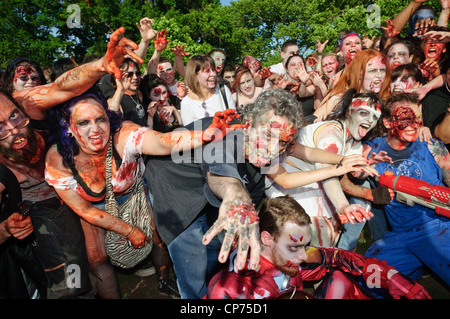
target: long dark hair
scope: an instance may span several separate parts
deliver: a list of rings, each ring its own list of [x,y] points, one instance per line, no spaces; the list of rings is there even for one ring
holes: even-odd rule
[[[70,165],[74,164],[74,156],[79,155],[79,147],[74,137],[68,136],[68,128],[70,124],[71,114],[71,107],[82,100],[90,98],[94,99],[100,103],[104,109],[109,120],[111,135],[117,132],[121,129],[123,119],[121,113],[109,110],[106,100],[98,94],[90,92],[87,92],[71,99],[64,103],[50,109],[48,114],[49,118],[49,144],[56,144],[58,152],[62,157],[65,164]]]
[[[338,104],[334,110],[327,116],[326,120],[334,120],[343,123],[347,115],[351,105],[353,99],[358,98],[369,98],[368,103],[371,107],[379,103],[381,109],[383,109],[383,101],[379,98],[377,94],[371,92],[369,93],[357,93],[355,89],[348,89],[342,96]],[[366,135],[363,140],[368,138],[373,135],[379,136],[380,132],[382,131],[381,118],[377,121],[377,126]]]

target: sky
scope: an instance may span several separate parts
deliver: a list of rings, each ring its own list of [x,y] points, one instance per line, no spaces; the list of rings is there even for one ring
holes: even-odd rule
[[[223,6],[229,5],[231,0],[222,0],[220,1]]]

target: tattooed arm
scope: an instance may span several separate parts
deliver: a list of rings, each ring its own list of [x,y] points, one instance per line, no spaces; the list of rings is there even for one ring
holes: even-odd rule
[[[119,36],[125,32],[123,27],[111,34],[107,51],[104,57],[96,61],[82,65],[63,74],[59,77],[53,83],[19,91],[13,93],[13,96],[18,103],[22,105],[28,114],[32,119],[41,120],[45,118],[45,111],[54,106],[62,103],[86,91],[99,79],[107,73],[114,73],[117,79],[121,77],[121,71],[117,68],[127,53],[142,63],[143,61],[133,52],[127,46],[137,49],[137,45],[129,39],[123,38],[119,40]]]
[[[239,236],[239,242],[236,263],[238,269],[243,269],[245,265],[247,257],[248,249],[251,247],[249,268],[255,270],[259,263],[260,252],[259,225],[257,214],[248,192],[240,180],[230,177],[217,175],[207,172],[207,183],[211,190],[222,202],[219,211],[219,215],[217,220],[213,225],[205,234],[202,241],[205,246],[223,229],[227,230],[219,255],[219,261],[223,263],[227,260],[231,247],[236,236]]]
[[[447,149],[443,143],[438,140],[433,139],[428,143],[428,147],[431,153],[434,157],[437,163],[442,170],[442,180],[444,184],[448,187],[450,187],[450,155]]]

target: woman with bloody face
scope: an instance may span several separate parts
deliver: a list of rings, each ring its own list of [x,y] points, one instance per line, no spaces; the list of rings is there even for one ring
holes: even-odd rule
[[[317,117],[316,122],[325,119],[336,107],[344,93],[350,89],[354,89],[359,93],[374,93],[382,100],[386,100],[390,93],[390,69],[388,64],[388,60],[385,54],[379,51],[371,49],[366,49],[355,56],[351,63],[346,67],[344,72],[338,81],[325,97],[320,107],[314,112],[314,116]]]
[[[59,106],[52,109],[49,116],[52,125],[50,129],[51,139],[56,144],[47,152],[45,174],[47,182],[54,187],[59,196],[82,218],[82,225],[86,240],[86,248],[98,294],[103,298],[121,298],[113,267],[108,261],[104,241],[106,229],[125,236],[134,248],[142,248],[151,241],[139,228],[129,224],[107,213],[104,208],[106,177],[106,157],[110,138],[113,145],[112,176],[111,181],[116,199],[119,204],[125,200],[137,179],[142,176],[136,172],[144,169],[141,155],[169,155],[173,151],[200,146],[206,141],[210,141],[213,137],[211,127],[225,128],[234,115],[223,114],[222,120],[215,117],[209,130],[198,132],[199,134],[187,130],[162,134],[128,121],[122,122],[117,113],[110,111],[104,99],[92,93],[87,93],[74,98]]]
[[[159,77],[153,74],[147,74],[143,80],[143,84],[144,102],[147,106],[148,119],[147,124],[148,127],[162,133],[173,131],[175,128],[183,126],[182,123],[180,110],[173,106],[171,97],[176,98],[169,94],[169,89],[163,80]]]
[[[30,59],[24,58],[17,58],[9,63],[7,67],[3,76],[2,83],[2,88],[11,93],[30,88],[46,84],[47,82],[41,68],[38,63]]]

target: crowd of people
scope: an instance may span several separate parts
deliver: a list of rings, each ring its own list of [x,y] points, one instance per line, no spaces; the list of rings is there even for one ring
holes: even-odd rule
[[[280,50],[281,63],[263,68],[257,57],[245,56],[237,63],[231,62],[222,48],[191,56],[182,44],[170,48],[166,30],[153,30],[151,18],[143,18],[137,25],[142,41],[137,44],[123,36],[124,27],[112,32],[105,56],[89,55],[79,64],[71,58],[58,59],[50,69],[43,68],[29,56],[13,59],[2,73],[0,99],[0,189],[2,193],[0,219],[0,298],[88,298],[117,299],[122,298],[115,267],[132,268],[139,277],[157,273],[159,291],[173,298],[191,299],[212,298],[283,298],[311,287],[313,298],[357,299],[380,298],[432,298],[418,282],[426,270],[448,287],[450,283],[450,218],[428,206],[402,202],[394,190],[380,184],[380,174],[405,175],[430,184],[450,187],[450,85],[449,32],[450,1],[443,0],[439,17],[425,1],[413,1],[383,27],[382,35],[371,38],[351,30],[343,30],[330,53],[322,54],[331,44],[318,38],[315,52],[303,58],[295,41],[285,41]],[[365,225],[374,241],[364,256],[354,252]],[[143,61],[151,44],[155,48],[147,66]],[[163,56],[167,48],[174,53],[175,60]],[[135,209],[134,201],[144,203],[145,209]],[[408,36],[399,35],[409,22]]]

